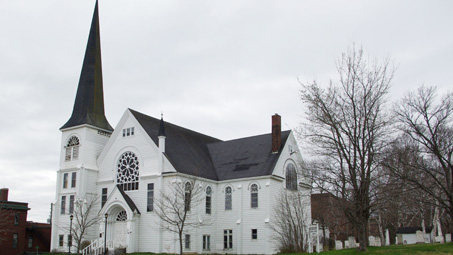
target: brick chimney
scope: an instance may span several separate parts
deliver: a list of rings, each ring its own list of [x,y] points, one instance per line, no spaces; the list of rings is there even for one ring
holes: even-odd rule
[[[1,189],[0,190],[0,201],[8,201],[8,190],[9,192],[8,188],[3,188]]]
[[[272,153],[278,153],[279,150],[281,145],[281,116],[277,114],[274,114],[272,117]]]

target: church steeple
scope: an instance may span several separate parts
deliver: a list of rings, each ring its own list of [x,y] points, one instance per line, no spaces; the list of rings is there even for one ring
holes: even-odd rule
[[[98,1],[96,1],[95,8],[93,16],[88,40],[83,64],[80,77],[72,115],[70,119],[60,128],[60,130],[85,124],[109,131],[113,131],[113,129],[106,119],[104,110],[103,87],[102,73],[101,56],[100,35],[98,9]]]

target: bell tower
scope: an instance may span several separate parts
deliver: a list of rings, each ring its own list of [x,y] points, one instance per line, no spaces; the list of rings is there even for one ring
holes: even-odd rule
[[[106,119],[104,108],[100,35],[98,6],[98,2],[96,1],[94,12],[77,90],[71,117],[60,129],[62,133],[60,160],[60,168],[57,173],[56,201],[53,207],[51,250],[58,249],[66,250],[70,241],[69,232],[70,216],[77,212],[76,203],[88,203],[100,192],[96,190],[96,184],[98,168],[96,160],[114,130]]]

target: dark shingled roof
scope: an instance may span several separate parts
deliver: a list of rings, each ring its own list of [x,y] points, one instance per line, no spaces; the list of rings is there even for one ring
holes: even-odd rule
[[[165,152],[167,157],[178,172],[203,177],[209,179],[215,180],[217,179],[214,168],[212,164],[207,146],[207,144],[221,141],[215,138],[198,133],[167,122],[165,122],[165,132],[166,136],[165,145]],[[158,145],[158,133],[160,126],[160,120],[129,109],[134,116],[145,130],[151,139]]]
[[[233,179],[260,176],[271,175],[283,147],[281,146],[278,153],[271,154],[272,146],[272,134],[265,134],[256,136],[210,144],[208,146],[210,153],[219,181]],[[282,138],[282,145],[285,144],[289,135],[290,131],[281,132]]]
[[[291,131],[286,131],[282,132],[282,144],[278,153],[272,154],[272,135],[268,134],[239,139],[228,141],[224,141],[192,131],[170,123],[165,122],[165,131],[166,135],[165,148],[165,155],[178,172],[198,176],[209,179],[218,181],[259,176],[271,175],[282,149]],[[158,136],[161,125],[161,120],[148,116],[133,110],[129,109],[153,141],[158,145]]]
[[[141,214],[138,208],[133,201],[124,191],[121,185],[117,185],[117,187],[120,192],[120,193],[123,197],[130,208],[134,213],[135,211],[139,214]]]
[[[71,118],[59,129],[63,129],[84,124],[88,124],[109,131],[113,131],[113,129],[106,119],[104,109],[102,70],[101,59],[100,36],[99,26],[98,5],[97,0],[96,2],[90,32],[88,40],[83,64],[80,77],[72,114]]]

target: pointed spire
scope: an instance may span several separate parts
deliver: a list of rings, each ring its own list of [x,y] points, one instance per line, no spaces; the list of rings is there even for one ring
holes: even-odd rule
[[[165,129],[164,126],[163,113],[161,113],[161,119],[159,128],[158,137],[166,137]]]
[[[100,35],[98,9],[98,1],[96,1],[95,8],[92,20],[91,27],[82,68],[73,110],[72,115],[68,122],[59,129],[63,129],[85,124],[91,125],[109,131],[113,131],[113,129],[106,119],[104,109],[103,88],[102,73],[101,56]]]

